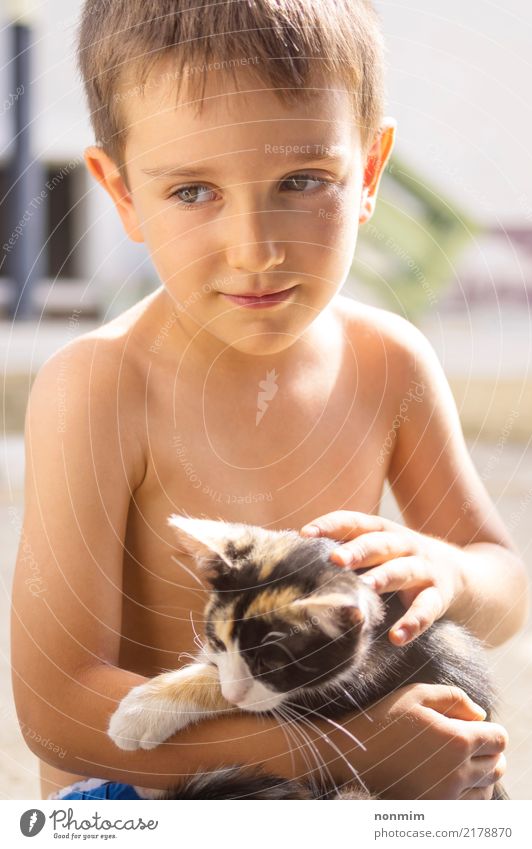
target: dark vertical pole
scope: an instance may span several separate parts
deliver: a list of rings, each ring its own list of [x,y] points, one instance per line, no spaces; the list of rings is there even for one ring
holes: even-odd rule
[[[32,292],[37,281],[42,278],[44,266],[44,246],[47,199],[44,168],[39,160],[34,158],[31,144],[32,122],[36,116],[31,114],[31,72],[30,63],[31,41],[31,27],[25,24],[15,23],[11,28],[13,49],[12,74],[14,90],[23,92],[14,103],[14,136],[13,156],[8,167],[8,185],[12,199],[10,206],[12,211],[13,229],[18,228],[20,234],[14,247],[11,267],[15,285],[15,290],[10,312],[13,318],[26,318],[32,315]]]

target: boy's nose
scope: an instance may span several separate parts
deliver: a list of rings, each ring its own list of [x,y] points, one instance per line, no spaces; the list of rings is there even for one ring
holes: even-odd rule
[[[285,244],[272,238],[272,234],[267,232],[268,228],[265,221],[266,213],[259,211],[249,211],[235,217],[230,228],[226,255],[228,264],[235,269],[252,273],[261,273],[272,269],[282,264],[285,259]]]

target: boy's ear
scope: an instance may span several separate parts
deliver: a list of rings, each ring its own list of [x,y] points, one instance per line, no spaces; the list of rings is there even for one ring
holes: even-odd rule
[[[395,139],[396,121],[392,118],[386,118],[383,122],[373,143],[368,153],[365,166],[363,187],[359,219],[360,224],[366,223],[370,219],[374,212],[380,180],[384,171],[385,166],[391,154]]]
[[[101,147],[91,146],[84,150],[84,159],[87,167],[92,176],[100,183],[110,196],[117,209],[128,237],[134,242],[143,242],[144,239],[130,193],[115,163],[105,153]]]

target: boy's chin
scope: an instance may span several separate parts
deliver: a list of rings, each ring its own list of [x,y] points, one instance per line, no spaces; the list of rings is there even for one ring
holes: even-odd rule
[[[297,340],[297,336],[271,333],[273,334],[260,334],[253,338],[242,339],[226,340],[229,347],[238,352],[244,354],[257,357],[281,353],[291,347]]]
[[[209,329],[218,339],[222,343],[235,352],[254,357],[270,356],[282,353],[295,346],[305,334],[312,322],[308,319],[315,316],[307,309],[303,315],[292,316],[292,320],[286,320],[277,327],[267,328],[251,324],[246,328],[223,325],[216,327],[214,322]]]

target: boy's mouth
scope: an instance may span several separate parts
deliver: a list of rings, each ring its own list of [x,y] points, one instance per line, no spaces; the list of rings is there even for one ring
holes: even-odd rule
[[[297,290],[297,285],[284,290],[262,295],[251,294],[231,295],[224,293],[224,297],[228,298],[232,302],[241,306],[254,308],[269,307],[286,300]]]

